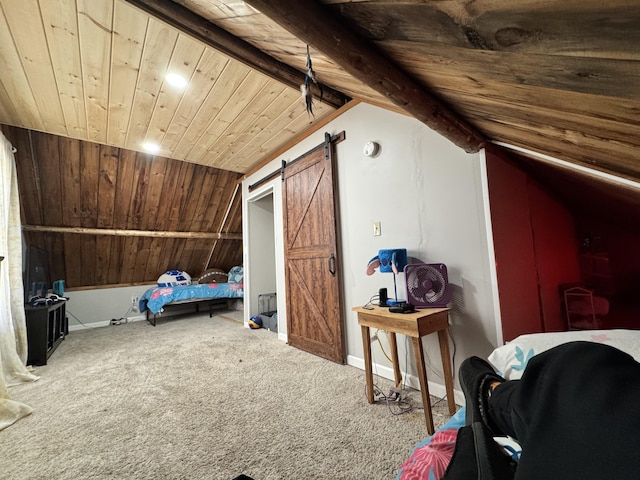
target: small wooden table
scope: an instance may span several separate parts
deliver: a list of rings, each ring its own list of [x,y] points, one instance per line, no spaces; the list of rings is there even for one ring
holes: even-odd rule
[[[437,332],[438,334],[448,406],[451,416],[456,412],[456,408],[453,389],[453,379],[448,340],[448,314],[449,308],[437,308],[419,309],[412,313],[392,313],[385,307],[374,306],[370,309],[356,306],[351,309],[358,314],[358,322],[361,327],[364,355],[368,403],[374,403],[370,331],[371,327],[388,332],[396,387],[400,386],[402,379],[399,365],[396,338],[396,333],[403,334],[412,338],[413,347],[425,414],[427,430],[430,435],[434,433],[434,427],[421,337]]]

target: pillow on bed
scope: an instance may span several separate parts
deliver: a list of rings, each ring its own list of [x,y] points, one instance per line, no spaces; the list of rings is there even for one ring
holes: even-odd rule
[[[230,269],[230,270],[228,274],[228,282],[231,283],[242,283],[243,281],[243,267],[241,266],[235,266]]]
[[[211,268],[206,271],[203,275],[198,278],[198,283],[202,284],[211,283],[227,283],[228,279],[227,273],[220,269],[216,268]]]
[[[530,334],[520,336],[503,346],[495,349],[488,358],[489,362],[507,379],[518,379],[522,376],[524,369],[530,358],[551,348],[561,344],[573,341],[589,341],[607,344],[626,352],[633,356],[636,360],[640,362],[640,331],[618,329],[620,330],[591,330]]]

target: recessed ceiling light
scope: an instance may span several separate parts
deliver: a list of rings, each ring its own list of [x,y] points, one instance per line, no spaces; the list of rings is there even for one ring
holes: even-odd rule
[[[173,86],[177,88],[184,89],[188,85],[188,81],[182,76],[178,74],[174,73],[168,73],[165,78],[168,83]]]
[[[150,142],[146,142],[142,145],[144,150],[150,153],[154,154],[159,152],[160,151],[160,147],[158,144]]]

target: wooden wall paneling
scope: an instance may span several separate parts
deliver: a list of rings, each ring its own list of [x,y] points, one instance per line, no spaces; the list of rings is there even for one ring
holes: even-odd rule
[[[242,233],[242,196],[241,189],[238,189],[236,194],[232,201],[232,203],[227,216],[225,224],[221,226],[221,231],[228,233]]]
[[[243,150],[248,142],[252,141],[257,133],[265,128],[286,109],[290,108],[295,105],[302,106],[299,91],[291,88],[283,87],[271,80],[258,94],[248,108],[248,112],[256,112],[251,115],[240,115],[233,123],[232,135],[227,135],[224,142],[219,142],[206,153],[219,160],[217,166],[221,167],[223,163],[233,159],[237,153]]]
[[[75,233],[25,231],[26,242],[34,238],[48,249],[52,242],[58,241],[60,278],[64,278],[69,288],[88,286],[137,284],[152,281],[169,268],[183,268],[196,277],[203,272],[218,240],[213,238],[171,238],[147,236],[126,237],[108,234],[113,230],[126,229],[157,231],[220,232],[225,214],[233,215],[238,207],[229,206],[241,174],[180,161],[122,150],[118,148],[9,127],[3,127],[12,143],[21,143],[19,181],[32,187],[21,187],[21,197],[31,190],[30,199],[42,198],[43,221],[36,219],[27,223],[30,227],[49,226],[47,221],[56,221],[51,226],[95,230]],[[34,158],[22,159],[34,145]],[[239,233],[241,224],[238,230],[225,228],[228,233]],[[235,203],[240,204],[240,196],[236,195]],[[105,236],[98,232],[105,228]]]
[[[114,217],[117,175],[118,170],[119,148],[103,145],[100,149],[98,183],[97,187],[98,191],[97,228],[112,228],[114,224]]]
[[[41,18],[30,14],[34,11],[39,11],[37,0],[27,0],[20,2],[3,0],[2,9],[12,36],[11,45],[18,45],[18,55],[27,61],[20,62],[26,74],[27,82],[17,87],[22,90],[36,91],[40,94],[32,96],[40,114],[43,130],[60,135],[68,134],[63,118],[62,109],[50,58],[49,50]],[[20,45],[29,45],[29,52],[20,51]]]
[[[548,89],[539,89],[539,96],[529,95],[533,101],[539,100],[538,104],[528,106],[524,103],[511,102],[499,104],[498,100],[492,98],[488,95],[481,99],[475,94],[459,94],[457,104],[460,109],[477,118],[485,118],[490,121],[500,116],[500,123],[516,123],[524,126],[533,125],[544,126],[555,125],[554,129],[548,131],[565,131],[567,135],[593,138],[601,141],[624,145],[628,148],[637,148],[640,144],[640,139],[633,135],[629,137],[629,131],[634,127],[617,118],[613,118],[607,113],[598,112],[592,107],[601,102],[596,96],[583,94],[564,95],[565,101],[569,103],[577,102],[588,105],[583,110],[568,108],[560,112],[557,107],[549,108],[548,104],[551,97],[562,96],[555,92],[550,96]],[[640,108],[640,101],[629,99],[627,106],[630,112],[632,108]],[[522,115],[523,108],[527,111],[526,115]],[[638,129],[640,135],[640,125]]]
[[[150,245],[153,239],[146,237],[138,237],[137,246],[137,252],[135,256],[135,265],[133,273],[133,283],[142,283],[145,279],[145,275],[150,253]]]
[[[211,215],[212,209],[211,201],[214,196],[216,186],[218,183],[220,175],[218,170],[214,169],[206,169],[202,172],[204,173],[204,178],[202,186],[201,194],[191,201],[196,201],[195,210],[195,215],[191,223],[189,230],[190,231],[200,232],[209,231],[205,229],[206,219],[206,215]]]
[[[182,253],[178,262],[178,269],[187,271],[188,273],[192,274],[193,270],[189,270],[192,266],[192,257],[196,249],[198,240],[194,239],[184,239],[184,247]],[[195,271],[193,274],[196,275]]]
[[[218,167],[238,171],[240,166],[237,157],[241,158],[246,156],[241,153],[250,150],[261,144],[261,140],[266,137],[272,137],[279,129],[279,124],[277,120],[282,120],[290,112],[292,107],[298,106],[300,111],[304,110],[299,91],[293,89],[287,88],[282,90],[277,100],[275,101],[256,118],[252,119],[251,128],[241,134],[223,150],[219,152],[218,156],[221,162]]]
[[[130,150],[122,149],[119,152],[118,165],[115,194],[114,220],[113,227],[119,229],[130,229],[130,207],[134,193],[134,176],[136,161],[136,152]]]
[[[107,143],[115,145],[124,145],[126,140],[140,66],[145,36],[147,29],[148,17],[139,14],[138,11],[125,2],[118,1],[114,2],[114,29],[112,59],[109,92],[109,109]]]
[[[197,200],[202,194],[202,188],[204,180],[204,174],[205,166],[197,165],[194,170],[194,174],[191,179],[188,190],[183,192],[183,204],[182,213],[178,228],[178,231],[190,231],[194,219],[196,215]]]
[[[209,263],[209,268],[217,267],[227,271],[232,267],[236,265],[242,265],[242,240],[219,240],[216,245],[216,247]]]
[[[31,136],[29,131],[5,125],[1,125],[1,130],[17,151],[15,155],[18,186],[21,207],[20,212],[22,223],[33,224],[43,224],[43,212],[41,206],[41,193],[38,169],[38,165],[35,159],[30,140]]]
[[[52,282],[56,280],[65,280],[65,287],[66,285],[66,274],[65,251],[64,238],[63,234],[56,234],[52,235],[44,235],[46,243],[46,248],[49,255],[49,264],[51,279]]]
[[[100,144],[89,142],[82,142],[80,152],[80,167],[81,213],[80,219],[81,226],[91,228],[96,228],[98,221],[98,189],[100,166]]]
[[[286,112],[273,123],[278,125],[279,129],[270,129],[267,136],[263,138],[259,149],[259,153],[266,155],[270,152],[278,150],[283,146],[283,132],[290,134],[298,131],[300,125],[310,125],[314,122],[314,118],[306,112],[305,108],[302,105],[297,115],[292,115],[291,111]],[[237,166],[239,167],[248,166],[245,164]],[[240,171],[240,168],[233,170]]]
[[[50,60],[52,65],[67,134],[73,138],[87,138],[87,122],[83,86],[83,80],[75,2],[56,1],[39,2],[43,28],[45,32]]]
[[[114,236],[106,235],[96,235],[95,281],[95,285],[109,285],[109,272],[112,241],[116,240]]]
[[[155,141],[162,145],[163,150],[167,151],[163,141],[166,133],[174,118],[175,111],[181,103],[193,101],[190,97],[191,89],[182,89],[175,87],[164,81],[164,73],[159,77],[162,81],[155,108],[144,137],[148,141]],[[166,69],[166,73],[175,73],[180,75],[188,81],[192,78],[194,72],[197,67],[205,49],[202,44],[182,34],[179,34]]]
[[[128,217],[127,221],[128,229],[140,229],[143,221],[143,217],[146,213],[144,209],[145,207],[146,197],[149,179],[149,173],[153,156],[148,154],[137,153],[133,173],[132,187]]]
[[[184,254],[185,246],[187,239],[183,238],[179,238],[174,241],[168,254],[167,261],[167,269],[181,269],[181,260]]]
[[[637,123],[636,113],[638,106],[637,96],[622,98],[562,90],[553,85],[549,86],[533,86],[518,80],[518,76],[508,77],[478,71],[475,76],[464,75],[465,64],[461,64],[459,69],[450,72],[434,67],[428,71],[428,78],[441,85],[437,90],[451,99],[454,104],[474,104],[473,99],[476,98],[479,102],[475,109],[485,108],[493,110],[505,107],[512,109],[519,106],[521,112],[530,115],[534,112],[552,110],[558,111],[553,115],[560,116],[565,112],[577,117],[591,118],[599,122],[603,118],[623,125],[628,124],[632,126]],[[443,62],[447,59],[439,56],[432,59],[435,64]],[[500,62],[504,59],[490,57],[485,60],[491,62]]]
[[[206,49],[195,70],[185,94],[189,96],[190,101],[181,102],[176,110],[174,120],[165,133],[162,145],[166,150],[174,152],[172,158],[185,159],[178,152],[177,147],[188,130],[190,125],[190,121],[203,106],[209,94],[213,87],[212,81],[218,78],[224,70],[229,62],[229,58],[216,51],[210,49]]]
[[[97,240],[96,235],[89,235],[85,234],[83,235],[78,235],[80,238],[81,250],[80,248],[81,256],[81,285],[96,285]]]
[[[197,112],[187,130],[178,143],[173,152],[174,158],[187,158],[194,147],[205,134],[211,123],[216,121],[217,116],[222,108],[229,100],[232,95],[249,73],[249,68],[237,62],[229,61],[215,81],[206,98]],[[199,139],[196,143],[195,139]]]
[[[172,207],[164,228],[168,231],[180,231],[181,227],[181,222],[184,214],[185,204],[187,198],[190,192],[190,187],[197,165],[190,163],[183,163],[180,167],[178,178],[178,181],[175,186],[175,195],[171,197]]]
[[[42,190],[42,208],[44,216],[44,225],[61,226],[63,221],[61,166],[58,145],[58,136],[41,133],[38,133],[33,136],[34,144],[34,153],[38,164],[38,168]]]
[[[216,266],[215,263],[214,258],[217,258],[216,253],[217,246],[220,240],[216,240],[211,243],[211,247],[207,257],[203,263],[203,270],[205,271],[211,268],[222,268]]]
[[[81,142],[67,137],[59,137],[59,143],[62,183],[62,207],[63,225],[73,227],[82,227],[81,218],[82,205],[81,194],[80,146]]]
[[[149,244],[149,253],[143,277],[144,280],[156,278],[167,269],[162,266],[164,263],[164,259],[162,258],[163,246],[169,239],[163,238],[152,238]]]
[[[464,9],[442,2],[341,2],[333,8],[359,25],[359,30],[369,38],[377,41],[402,39],[412,42],[425,43],[436,42],[476,49],[521,51],[533,54],[546,55],[601,56],[603,51],[611,55],[629,48],[629,36],[636,32],[634,19],[640,14],[638,6],[625,1],[608,2],[606,10],[596,3],[573,2],[558,4],[556,9],[549,4],[541,6],[540,2],[504,2],[498,7],[491,1],[475,2],[473,9]],[[610,18],[623,18],[627,21],[611,22]]]
[[[328,112],[325,108],[324,104],[318,103],[314,104],[314,115],[311,115],[306,112],[304,105],[300,102],[296,102],[298,106],[293,105],[292,108],[286,111],[275,119],[264,131],[257,133],[253,140],[247,144],[246,148],[239,152],[232,158],[220,165],[223,168],[238,172],[243,172],[249,169],[250,165],[255,164],[255,156],[247,156],[245,152],[253,150],[262,157],[283,147],[283,136],[295,135],[304,130],[318,119],[322,117]]]
[[[13,110],[17,114],[2,120],[8,124],[30,125],[37,130],[44,130],[44,124],[38,110],[38,106],[32,90],[24,87],[30,83],[23,68],[20,53],[16,50],[14,41],[11,35],[11,28],[7,22],[7,16],[3,14],[0,18],[0,60],[2,64],[2,92],[7,93],[2,103],[6,105],[8,110]],[[10,0],[1,0],[2,9],[6,12],[7,7],[13,8],[22,6],[20,2],[14,2]]]
[[[124,283],[122,274],[124,265],[124,248],[126,237],[116,236],[111,239],[111,243],[108,257],[109,261],[108,266],[108,274],[106,283],[111,285]]]
[[[143,52],[129,126],[126,147],[131,149],[140,150],[141,143],[146,141],[159,142],[162,138],[147,138],[148,127],[156,107],[164,77],[167,72],[168,65],[179,34],[172,28],[152,18],[149,21],[145,41],[145,46]]]
[[[112,53],[111,42],[113,11],[113,1],[97,2],[93,0],[77,0],[78,16],[78,31],[82,57],[85,95],[88,100],[86,105],[88,128],[88,140],[101,143],[106,143],[108,122],[110,74],[109,66]]]
[[[121,275],[121,279],[119,283],[126,284],[132,284],[135,277],[136,259],[139,247],[138,242],[141,237],[124,237],[123,247],[122,252],[123,252],[121,260],[122,262]]]
[[[83,286],[82,279],[82,257],[81,253],[82,249],[81,240],[82,235],[74,234],[63,234],[63,240],[64,252],[63,257],[65,261],[65,285],[70,288],[74,287]]]
[[[212,240],[200,239],[192,239],[189,241],[190,249],[190,253],[189,257],[185,257],[185,267],[182,267],[194,278],[200,277],[204,271],[203,266],[204,262],[208,255],[211,247]]]
[[[570,154],[563,154],[566,161],[609,173],[613,173],[612,168],[614,158],[616,162],[615,175],[622,178],[628,178],[638,181],[640,177],[640,170],[633,151],[617,148],[615,142],[611,143],[612,150],[605,150],[601,148],[589,148],[580,141],[568,138],[564,140],[550,135],[539,134],[537,135],[526,129],[514,124],[504,125],[497,128],[494,123],[492,127],[507,143],[525,148],[531,151],[545,151],[552,155],[556,153],[556,158],[564,151],[568,151],[567,146],[568,142],[574,146]],[[478,122],[480,129],[486,125],[482,122]],[[624,169],[620,166],[623,162],[626,165]]]
[[[20,119],[21,116],[16,109],[7,90],[1,82],[0,85],[0,124],[6,123],[17,124],[21,124],[15,119]],[[3,26],[1,19],[0,22],[0,31],[2,30]],[[0,32],[0,43],[2,43],[2,36]],[[0,48],[0,60],[2,57],[2,52]]]
[[[230,185],[229,183],[234,177],[229,175],[230,172],[220,170],[218,173],[215,184],[211,188],[209,202],[206,208],[207,214],[207,218],[203,218],[201,226],[202,231],[214,232],[218,232],[220,227],[221,222],[228,205],[230,197],[228,193]]]
[[[208,147],[202,149],[199,157],[197,157],[196,149],[192,150],[195,158],[198,163],[214,164],[206,159],[210,157],[218,159],[222,151],[229,149],[231,144],[241,142],[239,132],[246,132],[253,124],[257,116],[261,114],[278,98],[284,87],[280,84],[256,72],[251,72],[235,93],[236,100],[230,102],[221,110],[218,121],[210,126],[206,136],[213,134],[216,140],[209,143]],[[239,115],[242,110],[248,113],[244,115]],[[199,141],[197,147],[201,146]]]
[[[147,278],[152,278],[157,277],[166,271],[169,270],[169,266],[171,262],[171,256],[177,239],[173,238],[168,238],[160,244],[160,253],[156,267],[156,271],[148,271],[149,277]]]
[[[174,220],[178,215],[181,191],[179,187],[180,180],[183,175],[183,167],[188,164],[179,161],[169,160],[167,162],[165,174],[156,214],[154,229],[168,231],[176,231],[172,228],[176,222]]]
[[[158,207],[162,200],[161,195],[166,173],[168,160],[166,158],[154,156],[149,163],[150,167],[146,192],[145,204],[143,207],[143,214],[140,220],[139,227],[142,230],[151,230],[155,229],[158,213]]]

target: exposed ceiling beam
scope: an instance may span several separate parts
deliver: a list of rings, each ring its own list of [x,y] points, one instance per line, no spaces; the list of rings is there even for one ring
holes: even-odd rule
[[[359,36],[343,24],[328,8],[314,0],[245,0],[245,2],[273,20],[298,38],[322,52],[346,71],[380,93],[407,112],[466,151],[472,153],[476,152],[483,146],[485,139],[477,130],[459,117],[446,105],[384,55],[371,43]]]
[[[277,60],[245,41],[233,35],[183,6],[170,0],[125,0],[129,3],[213,48],[246,65],[264,74],[293,88],[298,89],[304,83],[305,73]],[[323,91],[322,101],[335,108],[339,108],[350,100],[348,96],[326,85],[322,85]]]
[[[208,232],[190,232],[172,231],[112,229],[102,228],[68,227],[63,227],[40,225],[22,225],[22,231],[59,233],[66,234],[78,234],[97,235],[116,236],[139,237],[166,238],[203,239],[228,240],[242,240],[242,233]]]

